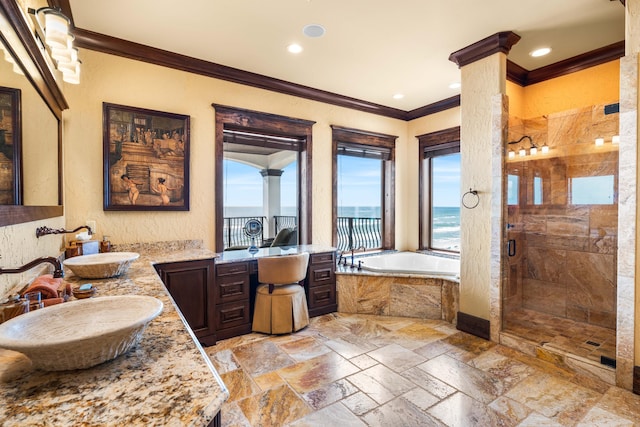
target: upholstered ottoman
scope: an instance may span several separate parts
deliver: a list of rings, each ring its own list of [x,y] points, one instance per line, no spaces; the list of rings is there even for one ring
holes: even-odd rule
[[[257,287],[252,330],[255,332],[261,332],[271,334],[284,334],[294,332],[306,327],[309,323],[308,310],[304,288],[298,284],[293,284],[281,286],[275,286],[272,293],[269,293],[269,285],[264,284]]]

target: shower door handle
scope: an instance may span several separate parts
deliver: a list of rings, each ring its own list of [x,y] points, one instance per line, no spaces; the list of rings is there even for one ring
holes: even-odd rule
[[[515,256],[516,252],[516,243],[515,239],[509,239],[507,245],[508,256],[511,257]]]

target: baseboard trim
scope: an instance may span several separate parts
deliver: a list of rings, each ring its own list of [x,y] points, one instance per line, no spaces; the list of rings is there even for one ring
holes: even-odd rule
[[[457,314],[457,321],[456,328],[461,331],[466,332],[484,339],[490,340],[490,321],[468,314],[459,311]]]

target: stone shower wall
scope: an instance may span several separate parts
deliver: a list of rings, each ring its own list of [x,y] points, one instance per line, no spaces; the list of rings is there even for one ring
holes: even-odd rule
[[[618,135],[618,114],[604,114],[604,104],[563,112],[528,120],[510,119],[508,141],[518,140],[522,135],[529,135],[539,148],[546,143],[550,148],[549,154],[507,160],[507,173],[519,177],[519,204],[508,205],[508,223],[514,226],[507,231],[507,238],[516,241],[516,256],[507,258],[506,273],[508,277],[503,290],[504,314],[508,316],[509,311],[521,308],[534,310],[578,321],[614,329],[616,325],[616,257],[618,221],[618,146],[611,143],[612,135]],[[571,204],[571,178],[614,175],[614,191],[613,204]],[[533,181],[536,176],[542,183],[542,203],[534,204]],[[594,142],[596,137],[604,137],[605,145],[597,148]]]

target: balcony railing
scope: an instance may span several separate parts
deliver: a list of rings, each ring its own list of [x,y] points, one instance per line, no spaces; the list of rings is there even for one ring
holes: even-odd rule
[[[260,221],[262,225],[263,233],[256,238],[256,245],[260,246],[264,240],[264,226],[267,218],[263,216],[243,216],[241,217],[224,217],[223,242],[225,249],[230,247],[247,246],[251,245],[251,239],[245,235],[243,228],[246,222],[251,219],[256,219]],[[275,224],[275,235],[283,228],[295,228],[297,223],[297,216],[274,216]]]
[[[343,251],[363,247],[368,250],[381,248],[382,239],[381,234],[381,218],[337,217],[337,226],[338,250]],[[230,247],[239,246],[249,246],[251,242],[250,238],[245,235],[243,229],[246,222],[251,219],[258,219],[264,227],[267,218],[263,216],[247,216],[245,217],[225,217],[223,236],[225,249]],[[276,229],[275,235],[283,228],[292,228],[297,226],[297,218],[294,216],[274,216]],[[261,235],[256,238],[256,245],[260,246],[264,239],[264,235]]]
[[[337,217],[337,230],[338,250],[343,251],[363,247],[367,250],[372,249],[377,249],[381,247],[382,238],[381,227],[381,218],[340,217]]]
[[[262,224],[262,228],[264,231],[264,222],[267,218],[263,216],[249,216],[245,217],[224,217],[223,234],[224,249],[231,247],[238,246],[249,246],[251,243],[251,239],[245,234],[243,229],[246,222],[251,219],[257,219]],[[256,238],[256,245],[261,245],[263,238],[263,232],[261,235]]]
[[[297,216],[274,216],[275,222],[275,234],[277,234],[281,229],[286,228],[296,228],[297,224]]]

